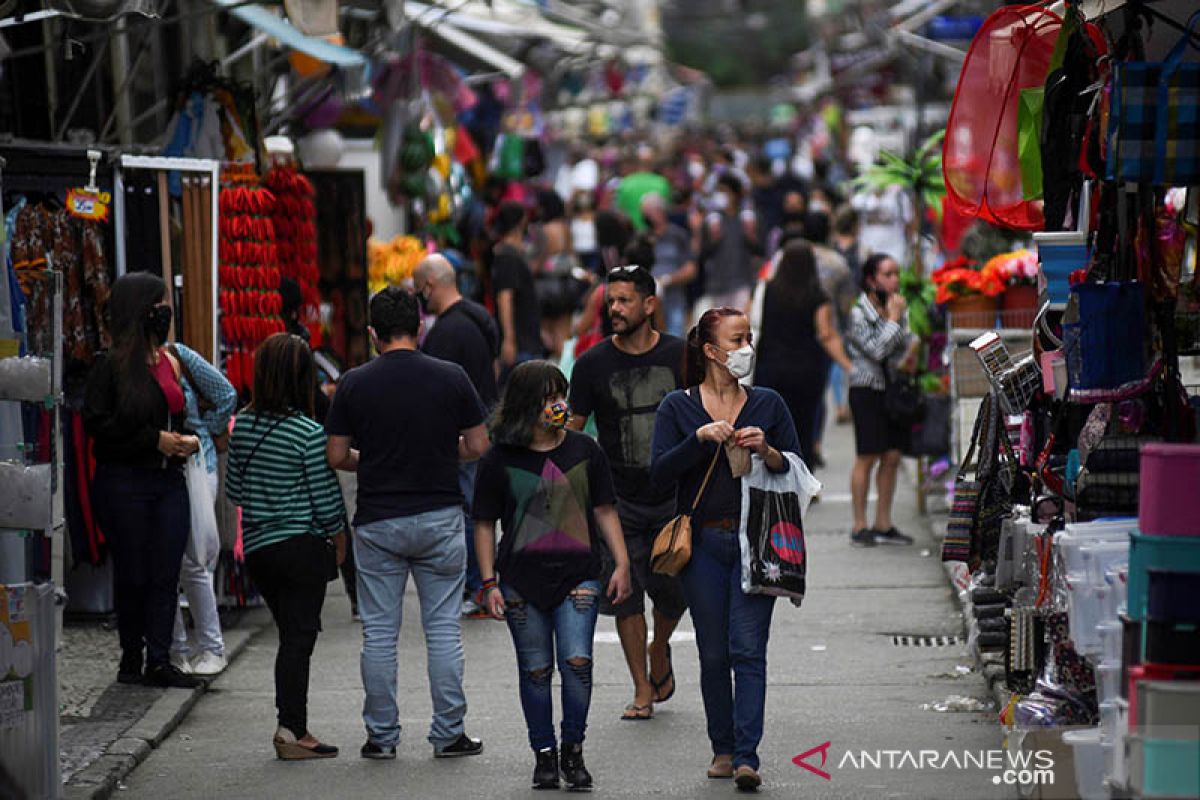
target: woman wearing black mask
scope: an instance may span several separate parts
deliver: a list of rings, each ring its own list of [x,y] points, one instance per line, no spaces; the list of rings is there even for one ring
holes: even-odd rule
[[[909,545],[913,539],[894,528],[891,516],[898,469],[910,430],[889,420],[885,410],[886,370],[911,369],[914,363],[916,338],[907,330],[906,302],[899,292],[899,268],[895,258],[875,253],[862,266],[862,294],[849,313],[846,338],[846,350],[852,361],[849,397],[856,439],[856,460],[852,470],[851,487],[854,522],[851,544],[858,546],[873,546],[877,544]],[[871,474],[878,463],[875,525],[866,526],[866,506]]]
[[[198,679],[180,673],[169,661],[180,567],[190,529],[190,511],[183,469],[186,458],[200,448],[199,439],[185,428],[186,412],[178,362],[164,347],[171,327],[172,311],[165,303],[165,283],[157,276],[146,273],[129,273],[114,283],[109,305],[112,348],[98,358],[88,378],[83,415],[87,434],[93,438],[97,469],[92,492],[103,529],[108,537],[114,564],[117,615],[122,655],[118,673],[118,682],[189,688],[199,685]]]

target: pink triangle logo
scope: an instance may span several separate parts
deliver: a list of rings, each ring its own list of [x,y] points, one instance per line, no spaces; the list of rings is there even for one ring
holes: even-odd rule
[[[831,742],[828,741],[797,756],[792,760],[794,764],[805,769],[826,780],[831,780],[831,775],[823,769],[826,763]],[[807,759],[820,752],[820,768],[807,763]]]

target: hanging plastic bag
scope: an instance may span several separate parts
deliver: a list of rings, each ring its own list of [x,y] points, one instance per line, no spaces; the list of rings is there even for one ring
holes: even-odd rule
[[[186,553],[193,561],[210,569],[214,569],[220,552],[220,539],[215,512],[215,505],[201,451],[188,458],[185,467],[185,476],[189,499],[191,527]]]
[[[807,557],[803,521],[811,500],[822,487],[798,456],[792,453],[783,453],[789,464],[787,473],[772,473],[760,456],[753,456],[750,473],[742,479],[742,505],[739,535],[742,563],[741,587],[745,594],[763,594],[789,598],[795,605],[799,605],[806,592]]]

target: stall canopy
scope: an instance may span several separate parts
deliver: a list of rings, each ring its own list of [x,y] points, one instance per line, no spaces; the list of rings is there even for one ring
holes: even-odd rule
[[[243,22],[279,41],[282,45],[339,68],[363,68],[369,63],[364,55],[353,49],[330,43],[321,38],[305,35],[285,19],[263,6],[241,3],[237,0],[212,0],[216,5],[223,8]]]

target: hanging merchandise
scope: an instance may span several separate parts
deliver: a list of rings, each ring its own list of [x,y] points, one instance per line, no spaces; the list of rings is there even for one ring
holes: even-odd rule
[[[427,131],[423,130],[419,122],[413,122],[405,128],[402,143],[400,147],[399,166],[401,172],[400,189],[410,200],[422,198],[425,194],[427,172],[432,165],[436,154],[433,138]]]
[[[1108,174],[1109,180],[1153,182],[1157,185],[1188,185],[1200,182],[1200,137],[1196,123],[1196,94],[1200,89],[1200,63],[1181,63],[1192,33],[1200,17],[1198,12],[1191,18],[1187,30],[1163,62],[1128,61],[1115,64],[1109,127]]]
[[[1058,15],[1037,6],[1007,6],[992,14],[977,33],[964,62],[949,119],[943,152],[943,169],[950,202],[962,213],[998,225],[1025,230],[1042,230],[1043,218],[1039,204],[1027,199],[1022,183],[1018,124],[1022,91],[1044,86],[1062,21]]]
[[[282,276],[290,278],[300,287],[302,302],[298,315],[298,322],[308,329],[310,341],[316,345],[320,340],[319,308],[321,300],[319,289],[318,251],[316,225],[315,191],[311,182],[297,171],[295,164],[289,160],[278,160],[264,178],[263,183],[276,199],[272,216],[275,231],[278,262]]]
[[[220,199],[219,283],[220,287],[221,329],[225,351],[225,371],[231,383],[245,396],[253,383],[253,351],[267,336],[287,330],[281,318],[282,300],[279,291],[281,279],[273,218],[276,202],[272,192],[260,186],[252,164],[228,166],[223,172]]]

